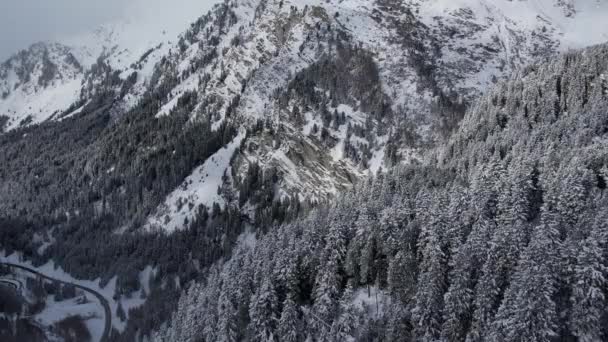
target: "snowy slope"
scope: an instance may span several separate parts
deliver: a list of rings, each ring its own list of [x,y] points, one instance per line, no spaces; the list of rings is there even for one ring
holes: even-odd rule
[[[168,196],[165,202],[157,212],[156,215],[150,218],[147,224],[147,229],[163,229],[169,232],[175,231],[183,226],[186,219],[192,221],[193,210],[186,204],[191,203],[201,204],[211,208],[214,203],[224,207],[225,202],[218,190],[223,186],[223,177],[230,175],[230,162],[236,150],[240,145],[244,138],[244,132],[241,132],[233,141],[210,157],[204,164],[199,167],[174,191]]]
[[[60,44],[51,44],[39,43],[12,57],[0,66],[0,114],[8,117],[6,128],[11,129],[24,124],[40,123],[68,108],[79,96],[82,78],[82,67],[69,48]]]
[[[422,22],[438,33],[437,37],[441,43],[442,60],[447,67],[461,69],[470,68],[470,75],[461,80],[461,86],[482,90],[494,78],[553,53],[566,51],[600,43],[608,40],[608,31],[602,23],[608,14],[608,1],[584,0],[569,1],[559,0],[490,1],[478,0],[412,0],[412,5],[416,10]]]
[[[329,198],[363,175],[390,167],[387,159],[391,153],[404,163],[420,160],[426,148],[442,137],[443,124],[436,114],[443,111],[440,97],[450,99],[453,107],[466,106],[492,84],[523,66],[567,50],[597,43],[606,38],[608,28],[599,24],[608,14],[607,2],[547,0],[510,1],[458,0],[341,0],[319,0],[277,1],[237,0],[228,2],[192,27],[183,51],[169,56],[175,77],[182,79],[164,102],[159,115],[169,114],[185,91],[197,91],[199,104],[192,114],[193,119],[209,118],[217,127],[226,120],[250,127],[260,120],[272,127],[247,137],[243,144],[248,147],[239,152],[231,166],[236,175],[245,175],[250,163],[257,163],[267,170],[278,170],[281,176],[278,192],[286,196],[298,194],[299,198],[315,201]],[[327,128],[328,139],[321,139],[321,132],[312,132],[313,126],[322,127],[321,109],[303,111],[304,123],[296,123],[278,99],[297,74],[335,52],[336,31],[346,35],[351,43],[370,52],[378,68],[381,86],[390,103],[393,115],[378,121],[374,114],[359,108],[361,99],[355,98],[326,107],[330,113],[337,109],[345,114],[346,124]],[[196,170],[181,187],[168,197],[151,220],[161,227],[164,216],[171,232],[187,216],[188,209],[219,202],[216,182],[201,180],[202,167]],[[366,126],[371,119],[371,130],[365,137],[347,136],[346,125]],[[188,185],[193,182],[203,184],[200,189],[212,184],[213,191],[200,192]],[[302,100],[289,96],[288,110]],[[402,138],[404,129],[410,137],[411,143]],[[347,141],[355,152],[345,153]],[[327,94],[328,89],[317,89],[319,94]]]

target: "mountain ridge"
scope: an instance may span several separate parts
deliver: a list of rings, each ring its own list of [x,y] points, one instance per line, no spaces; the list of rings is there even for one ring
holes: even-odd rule
[[[399,163],[415,163],[422,160],[427,150],[444,139],[457,125],[469,103],[482,93],[482,89],[533,60],[546,58],[566,49],[569,43],[566,37],[569,27],[590,10],[580,2],[556,3],[546,0],[486,4],[476,0],[442,3],[417,0],[406,2],[382,0],[371,3],[359,0],[321,2],[312,0],[307,2],[240,0],[224,2],[196,21],[171,44],[157,40],[139,56],[113,44],[113,39],[121,40],[119,31],[111,29],[96,31],[94,40],[107,41],[97,47],[98,53],[74,48],[88,64],[68,82],[75,102],[67,106],[71,96],[53,106],[53,114],[34,104],[28,117],[8,119],[7,128],[14,128],[29,117],[34,124],[51,116],[63,118],[80,113],[87,105],[111,101],[110,114],[116,121],[152,93],[161,107],[155,117],[170,116],[181,110],[184,103],[195,101],[187,108],[190,121],[209,121],[215,131],[227,121],[249,132],[230,161],[235,165],[222,165],[213,180],[194,175],[173,191],[148,219],[147,228],[167,226],[171,232],[183,225],[183,218],[192,219],[200,203],[211,209],[213,202],[224,205],[246,195],[242,188],[251,167],[261,166],[260,172],[277,175],[272,201],[327,201],[366,175]],[[212,183],[223,196],[202,196]],[[322,73],[339,73],[345,84],[339,84]],[[241,206],[256,207],[245,198],[238,200]],[[346,83],[365,84],[369,89],[352,88]],[[42,98],[36,90],[27,96]],[[608,8],[598,3],[598,13]],[[83,85],[79,91],[72,86],[79,82]],[[523,10],[530,12],[525,16],[517,16]],[[591,43],[599,33],[587,39]],[[12,105],[4,101],[0,106]]]

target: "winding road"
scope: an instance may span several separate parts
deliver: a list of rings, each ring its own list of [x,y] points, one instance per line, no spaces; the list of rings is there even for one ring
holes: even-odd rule
[[[110,342],[110,335],[112,324],[111,320],[112,318],[110,306],[108,302],[101,294],[96,291],[86,287],[73,283],[66,282],[58,279],[52,278],[41,273],[33,269],[16,264],[0,262],[0,265],[4,265],[13,268],[19,269],[36,275],[44,279],[56,282],[60,284],[71,285],[78,289],[82,290],[91,294],[96,297],[104,308],[105,315],[105,319],[104,330],[100,340],[100,342]]]
[[[20,281],[9,279],[0,279],[0,284],[4,285],[5,286],[13,288],[16,291],[20,291],[22,287],[22,285]]]

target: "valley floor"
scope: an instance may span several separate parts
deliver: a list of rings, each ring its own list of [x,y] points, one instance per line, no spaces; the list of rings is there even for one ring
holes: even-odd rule
[[[91,341],[109,341],[113,330],[122,331],[126,324],[126,319],[118,317],[118,311],[123,311],[126,318],[130,309],[143,305],[145,300],[136,294],[127,299],[115,299],[116,278],[114,278],[104,286],[100,286],[99,280],[92,281],[76,279],[51,262],[38,267],[33,266],[31,262],[22,260],[21,256],[17,253],[6,255],[4,251],[0,251],[0,266],[7,266],[10,271],[8,275],[0,276],[0,285],[4,283],[18,290],[23,298],[28,299],[32,296],[25,287],[26,282],[33,280],[47,282],[62,286],[71,285],[79,291],[81,295],[65,300],[58,300],[50,294],[44,299],[45,305],[44,309],[30,317],[34,323],[39,326],[46,329],[56,325],[67,318],[76,316],[82,318],[91,335]],[[153,271],[149,266],[141,275],[141,279],[148,279]],[[142,289],[146,288],[145,284],[142,284]]]

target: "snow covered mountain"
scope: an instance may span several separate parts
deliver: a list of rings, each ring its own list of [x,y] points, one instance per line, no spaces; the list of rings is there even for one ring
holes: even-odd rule
[[[55,116],[70,106],[78,96],[80,91],[83,68],[67,46],[56,44],[45,44],[41,43],[35,45],[11,58],[0,66],[0,91],[1,95],[0,110],[5,118],[3,124],[9,129],[24,125],[41,122]]]
[[[607,2],[519,1],[362,1],[262,1],[240,0],[226,3],[198,22],[185,34],[181,51],[168,58],[174,77],[183,80],[173,88],[159,115],[168,114],[183,95],[195,90],[199,102],[192,114],[193,118],[209,118],[216,126],[225,120],[250,123],[262,120],[266,127],[248,135],[231,164],[214,164],[212,168],[228,169],[237,178],[247,174],[252,162],[280,175],[278,196],[293,196],[314,201],[326,199],[349,186],[364,174],[388,168],[396,163],[420,160],[425,150],[454,128],[469,103],[499,79],[530,63],[571,49],[604,41],[608,30],[596,24],[608,13]],[[172,230],[191,216],[185,203],[210,205],[218,196],[204,196],[208,184],[220,184],[223,173],[210,170],[205,164],[169,196],[149,223]]]
[[[249,199],[269,189],[264,183],[272,178],[271,201],[325,201],[367,174],[399,164],[422,161],[425,152],[452,132],[470,103],[489,86],[523,66],[570,49],[595,44],[608,39],[608,29],[600,23],[608,14],[607,1],[541,0],[515,1],[449,0],[291,0],[227,0],[196,20],[205,5],[192,1],[165,20],[158,21],[153,10],[134,6],[134,20],[106,25],[92,33],[69,39],[63,44],[38,44],[5,62],[0,70],[1,97],[0,110],[6,130],[72,116],[88,106],[89,111],[104,99],[111,99],[109,110],[116,119],[136,106],[148,94],[156,94],[159,107],[157,119],[186,111],[191,121],[207,121],[216,130],[227,122],[241,131],[232,142],[198,167],[170,194],[148,219],[146,226],[175,231],[196,214],[194,208],[235,203],[252,215],[258,205]],[[263,181],[251,183],[256,172]]]
[[[10,58],[0,66],[0,117],[5,117],[0,123],[7,130],[38,123],[51,119],[57,120],[74,113],[91,97],[92,88],[103,88],[103,79],[111,77],[98,71],[103,63],[120,78],[114,81],[121,84],[137,71],[135,84],[125,102],[131,105],[145,90],[144,84],[148,81],[154,66],[172,47],[181,32],[193,21],[210,8],[214,1],[183,0],[182,7],[167,3],[158,8],[152,8],[145,1],[137,0],[127,6],[124,18],[103,25],[89,32],[66,38],[59,43],[49,42],[38,43]],[[164,16],[160,21],[159,12]]]

